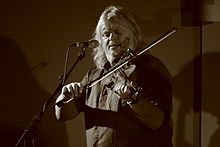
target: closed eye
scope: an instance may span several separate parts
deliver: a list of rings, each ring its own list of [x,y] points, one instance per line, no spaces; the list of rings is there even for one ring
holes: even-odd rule
[[[110,32],[106,31],[103,33],[103,37],[108,38],[110,36]]]

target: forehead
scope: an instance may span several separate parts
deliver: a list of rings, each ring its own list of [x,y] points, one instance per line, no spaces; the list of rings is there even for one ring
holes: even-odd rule
[[[105,29],[113,30],[117,30],[115,29],[121,30],[128,29],[128,26],[126,22],[121,20],[122,19],[120,19],[116,17],[112,17],[108,19],[103,19],[102,26],[101,25],[101,30],[107,30]]]

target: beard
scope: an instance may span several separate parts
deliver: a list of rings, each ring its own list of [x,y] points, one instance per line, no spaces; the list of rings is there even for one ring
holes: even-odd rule
[[[121,43],[116,45],[112,45],[108,46],[106,50],[105,51],[106,56],[111,65],[113,65],[117,63],[120,59],[121,57],[124,53],[129,47],[129,43],[130,39],[128,37]]]

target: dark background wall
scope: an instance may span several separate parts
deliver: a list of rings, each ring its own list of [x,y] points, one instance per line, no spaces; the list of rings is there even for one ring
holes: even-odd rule
[[[1,85],[0,90],[1,96],[0,118],[0,130],[1,146],[14,146],[31,119],[42,109],[44,101],[52,94],[59,83],[58,76],[63,74],[64,59],[67,47],[72,41],[85,41],[90,39],[96,25],[99,16],[103,9],[110,4],[115,4],[127,7],[134,13],[142,29],[148,43],[152,42],[174,26],[180,27],[177,32],[151,49],[151,53],[162,59],[169,69],[173,77],[174,91],[173,104],[173,119],[174,133],[173,142],[176,147],[191,147],[201,145],[205,147],[211,147],[211,145],[219,146],[219,117],[218,109],[219,85],[220,81],[219,76],[219,51],[220,25],[217,18],[216,13],[209,10],[208,16],[202,18],[209,21],[201,25],[198,18],[203,15],[199,14],[199,5],[197,0],[178,0],[139,0],[135,1],[127,0],[120,0],[103,1],[99,0],[89,1],[65,1],[61,2],[57,1],[17,1],[10,0],[0,2],[0,45]],[[39,132],[39,145],[49,147],[56,146],[61,147],[85,146],[85,134],[84,129],[83,114],[68,122],[56,122],[52,105],[43,116],[41,121],[38,126]],[[80,81],[93,62],[90,57],[91,51],[88,51],[85,59],[72,72],[68,81]],[[71,51],[71,57],[70,64],[74,62],[78,49]],[[207,9],[212,9],[213,3],[206,1],[212,7]]]

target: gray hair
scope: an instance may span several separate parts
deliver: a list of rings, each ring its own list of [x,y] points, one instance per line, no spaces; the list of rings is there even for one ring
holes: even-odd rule
[[[129,28],[129,30],[133,36],[133,40],[129,40],[134,42],[134,49],[132,50],[137,50],[142,48],[144,46],[145,42],[142,36],[142,34],[139,27],[136,22],[135,19],[131,13],[124,8],[117,6],[110,6],[106,8],[102,13],[97,24],[95,31],[93,35],[93,39],[97,40],[101,43],[100,44],[97,48],[94,48],[93,53],[93,58],[95,65],[99,68],[103,69],[104,64],[107,62],[107,58],[106,58],[104,50],[102,47],[101,36],[102,38],[101,29],[102,27],[104,22],[110,20],[108,19],[113,17],[117,19],[116,21],[118,20],[122,21],[119,23],[122,23]]]

